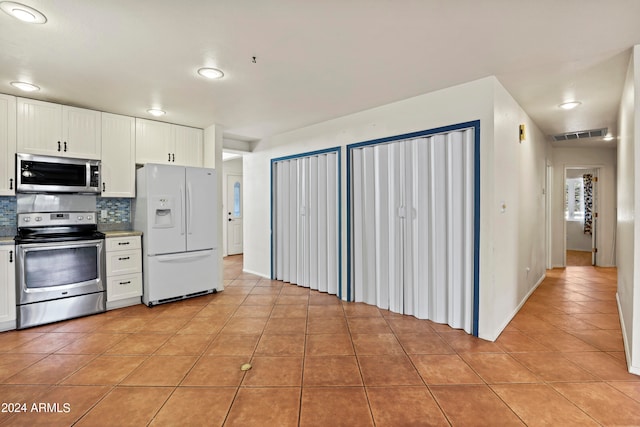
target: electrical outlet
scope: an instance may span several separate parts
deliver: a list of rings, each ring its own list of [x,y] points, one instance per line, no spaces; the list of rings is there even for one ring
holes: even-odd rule
[[[107,209],[102,209],[100,213],[101,217],[102,218],[106,218],[108,216],[108,212]]]

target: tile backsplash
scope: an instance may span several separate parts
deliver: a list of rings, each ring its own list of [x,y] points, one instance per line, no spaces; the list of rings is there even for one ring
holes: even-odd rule
[[[100,224],[110,224],[131,223],[131,203],[132,199],[126,198],[104,198],[98,197],[96,203],[96,209],[98,212],[98,220]],[[106,211],[107,215],[103,218],[102,211]]]
[[[96,209],[98,213],[98,219],[100,224],[127,224],[131,222],[131,211],[132,199],[126,198],[104,198],[98,197],[96,200]],[[16,219],[17,211],[17,203],[15,195],[14,196],[0,197],[0,228],[10,229],[14,235],[17,225]],[[106,211],[106,216],[102,217],[102,211]]]
[[[12,196],[7,197],[0,197],[0,227],[11,227],[15,229],[17,227],[16,218],[17,206],[16,197]]]

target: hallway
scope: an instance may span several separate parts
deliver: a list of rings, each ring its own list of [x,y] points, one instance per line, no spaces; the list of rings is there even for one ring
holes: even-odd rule
[[[446,326],[388,312],[369,305],[340,302],[336,297],[242,273],[242,255],[225,258],[225,292],[150,308],[140,305],[21,331],[0,332],[0,394],[3,402],[69,403],[71,411],[0,413],[0,425],[100,426],[121,425],[329,426],[520,425],[640,425],[640,377],[627,374],[615,300],[616,269],[577,267],[547,271],[548,276],[495,343],[480,340]],[[249,361],[254,367],[244,373],[239,366]]]

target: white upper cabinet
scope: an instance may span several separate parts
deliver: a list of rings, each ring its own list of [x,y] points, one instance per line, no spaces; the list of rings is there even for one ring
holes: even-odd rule
[[[91,159],[100,159],[101,153],[101,112],[97,111],[66,106],[62,106],[62,119],[63,143],[67,145],[66,156]]]
[[[0,94],[0,196],[10,196],[15,194],[15,163],[16,141],[16,98],[12,96]]]
[[[24,153],[61,156],[92,159],[100,159],[101,151],[101,112],[22,98],[17,99],[17,151]]]
[[[102,197],[135,197],[135,156],[136,152],[135,133],[135,119],[131,117],[107,113],[102,113],[102,160],[101,164],[102,186]]]
[[[187,166],[202,166],[203,160],[203,130],[199,129],[143,119],[136,119],[136,163],[140,164],[149,163],[171,164]]]
[[[175,163],[183,166],[202,167],[203,163],[203,130],[184,126],[172,125],[175,141]]]
[[[166,123],[143,119],[136,118],[136,163],[140,164],[149,163],[170,163],[171,159],[171,153],[173,146],[172,140],[171,125]]]

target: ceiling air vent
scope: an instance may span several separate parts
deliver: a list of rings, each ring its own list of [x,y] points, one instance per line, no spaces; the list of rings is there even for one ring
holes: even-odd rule
[[[608,132],[608,128],[600,128],[602,129],[586,130],[584,131],[570,132],[562,134],[552,135],[551,138],[554,141],[567,141],[583,139],[592,138],[600,138],[606,136]]]

